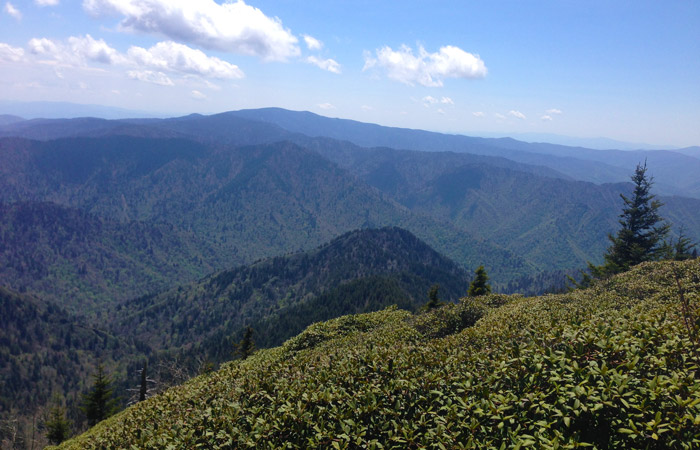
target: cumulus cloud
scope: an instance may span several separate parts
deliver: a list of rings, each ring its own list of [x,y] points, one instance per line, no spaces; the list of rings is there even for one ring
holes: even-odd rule
[[[318,107],[325,110],[335,109],[335,106],[332,104],[327,102],[325,103],[319,104]]]
[[[548,115],[543,115],[542,117],[541,115],[541,120],[546,121],[551,121],[553,120],[552,116]]]
[[[416,55],[410,47],[403,45],[396,51],[387,46],[377,50],[374,56],[366,51],[364,70],[379,68],[385,70],[389,78],[412,86],[416,84],[431,87],[442,87],[444,78],[484,78],[487,73],[487,68],[478,55],[474,55],[454,46],[445,46],[440,48],[438,52],[428,53],[421,45]]]
[[[484,117],[485,115],[485,113],[481,111],[476,111],[478,112],[473,112],[472,115],[476,117]]]
[[[59,4],[59,0],[34,0],[35,4],[41,7],[50,6],[55,6]]]
[[[149,49],[133,46],[128,50],[127,54],[130,60],[137,65],[165,71],[171,71],[223,79],[238,78],[243,78],[244,74],[237,66],[215,57],[211,57],[199,50],[191,48],[185,45],[168,41],[159,43]]]
[[[499,113],[495,113],[494,115],[497,119],[502,120],[506,118],[506,116],[503,116],[505,115]]]
[[[454,101],[449,97],[445,97],[443,96],[440,101],[443,105],[444,104],[454,105]]]
[[[51,40],[44,38],[32,38],[28,43],[28,48],[31,53],[38,55],[54,55],[56,58],[58,55],[58,46]]]
[[[130,78],[165,85],[173,85],[172,80],[159,74],[172,73],[200,76],[204,78],[233,79],[244,78],[244,74],[237,66],[215,57],[207,56],[203,51],[170,41],[161,42],[147,49],[141,47],[133,46],[124,54],[111,47],[102,39],[97,40],[88,35],[77,37],[73,36],[63,42],[42,38],[31,39],[27,46],[30,53],[47,59],[46,61],[64,65],[83,66],[93,63],[136,69],[129,73]]]
[[[526,116],[522,113],[519,111],[515,110],[512,110],[508,112],[509,117],[510,116],[521,120],[525,120],[526,118]]]
[[[8,2],[5,3],[5,7],[4,9],[6,13],[12,17],[17,20],[21,20],[22,18],[22,14],[13,4],[8,1]]]
[[[136,80],[155,84],[163,86],[174,86],[173,81],[165,74],[161,72],[156,72],[148,70],[141,71],[135,70],[131,70],[127,74],[130,78]]]
[[[124,31],[133,31],[166,36],[170,39],[195,44],[205,48],[257,56],[265,60],[285,61],[300,54],[298,40],[289,30],[284,28],[279,19],[266,16],[260,9],[248,5],[242,0],[220,4],[212,0],[83,0],[83,8],[93,16],[115,15],[123,17],[118,27]]]
[[[323,46],[323,43],[317,39],[311,36],[307,35],[303,35],[303,38],[305,42],[308,49],[314,51],[321,50]]]
[[[558,109],[554,108],[552,109],[548,109],[546,112],[545,110],[546,114],[551,115],[558,115],[562,114],[562,111]]]
[[[4,43],[0,43],[0,61],[11,62],[17,62],[22,60],[24,56],[24,50],[21,48],[13,47],[8,44]]]
[[[432,104],[438,103],[438,100],[435,98],[431,96],[427,96],[422,99],[423,103],[427,105]]]
[[[336,60],[331,59],[327,59],[323,60],[318,58],[314,56],[310,56],[306,58],[307,62],[316,66],[322,69],[334,73],[339,74],[341,73],[340,64],[335,61]]]
[[[72,54],[84,60],[96,62],[104,64],[117,64],[123,62],[123,57],[118,51],[111,47],[102,39],[96,40],[88,34],[82,37],[70,37],[68,40]]]

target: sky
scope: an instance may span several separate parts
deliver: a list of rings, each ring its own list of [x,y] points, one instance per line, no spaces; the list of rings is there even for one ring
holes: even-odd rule
[[[170,116],[273,106],[386,125],[465,134],[547,133],[583,137],[604,137],[626,141],[678,146],[700,145],[700,0],[576,0],[351,1],[265,0],[227,1],[193,0],[0,0],[0,101],[54,101],[104,105]]]

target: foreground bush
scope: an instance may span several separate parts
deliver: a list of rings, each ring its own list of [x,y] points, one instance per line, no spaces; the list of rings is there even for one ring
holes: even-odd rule
[[[137,405],[101,423],[60,448],[380,448],[392,449],[429,448],[623,448],[698,448],[700,444],[700,378],[697,341],[700,264],[692,262],[645,264],[585,291],[534,298],[487,296],[417,316],[394,308],[366,315],[348,316],[314,325],[279,348],[258,352],[246,360],[229,363],[219,371],[198,378]],[[681,306],[679,286],[688,305]]]

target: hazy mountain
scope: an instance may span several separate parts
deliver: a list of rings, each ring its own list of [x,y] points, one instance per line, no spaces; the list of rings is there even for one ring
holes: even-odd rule
[[[384,147],[428,151],[451,151],[503,157],[522,163],[545,166],[580,180],[599,183],[625,181],[638,162],[648,161],[651,174],[656,177],[658,192],[668,194],[700,197],[700,188],[696,174],[700,172],[700,161],[686,155],[668,151],[604,151],[559,145],[523,142],[508,138],[482,138],[434,133],[425,131],[387,127],[342,119],[331,119],[308,112],[297,112],[274,108],[243,110],[230,113],[240,117],[270,122],[290,131],[312,136],[322,136],[349,141],[364,147]]]
[[[1,114],[0,115],[0,126],[3,126],[12,124],[20,122],[26,120],[21,117],[13,115]]]
[[[157,349],[171,350],[201,345],[194,353],[222,360],[230,359],[233,348],[230,337],[240,335],[244,326],[253,325],[257,332],[259,345],[277,345],[314,322],[329,319],[344,314],[374,311],[394,304],[413,311],[426,302],[428,289],[435,283],[440,285],[441,298],[446,301],[455,301],[466,294],[470,277],[463,269],[431,248],[407,231],[397,228],[383,228],[376,230],[360,230],[347,233],[312,251],[267,259],[254,264],[216,273],[188,286],[182,286],[154,296],[146,296],[119,305],[111,312],[113,332],[118,335],[129,335]]]
[[[31,119],[41,118],[54,119],[58,119],[82,117],[94,117],[108,119],[118,119],[134,117],[164,117],[168,115],[164,114],[155,114],[142,111],[121,108],[101,105],[81,104],[66,102],[49,102],[47,101],[25,102],[0,101],[0,113],[4,113],[16,115]]]

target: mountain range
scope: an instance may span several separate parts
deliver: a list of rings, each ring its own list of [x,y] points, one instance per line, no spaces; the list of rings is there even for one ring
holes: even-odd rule
[[[694,148],[671,151],[604,151],[397,129],[272,108],[162,119],[24,119],[14,116],[0,116],[0,283],[6,322],[0,333],[3,350],[0,368],[4,384],[19,393],[15,402],[8,391],[0,391],[0,416],[38,411],[59,390],[75,405],[90,373],[100,361],[115,375],[120,391],[133,384],[133,372],[147,359],[154,363],[181,363],[191,376],[204,361],[219,363],[233,357],[233,349],[246,327],[252,326],[260,347],[278,346],[313,323],[348,314],[366,313],[394,305],[415,312],[426,302],[428,289],[438,283],[442,300],[452,303],[465,295],[474,269],[484,264],[495,290],[531,294],[563,289],[565,276],[603,258],[609,234],[617,230],[622,198],[633,189],[628,180],[637,163],[645,163],[655,178],[653,190],[664,204],[660,213],[673,224],[674,239],[680,231],[697,243],[700,239],[700,161]]]

